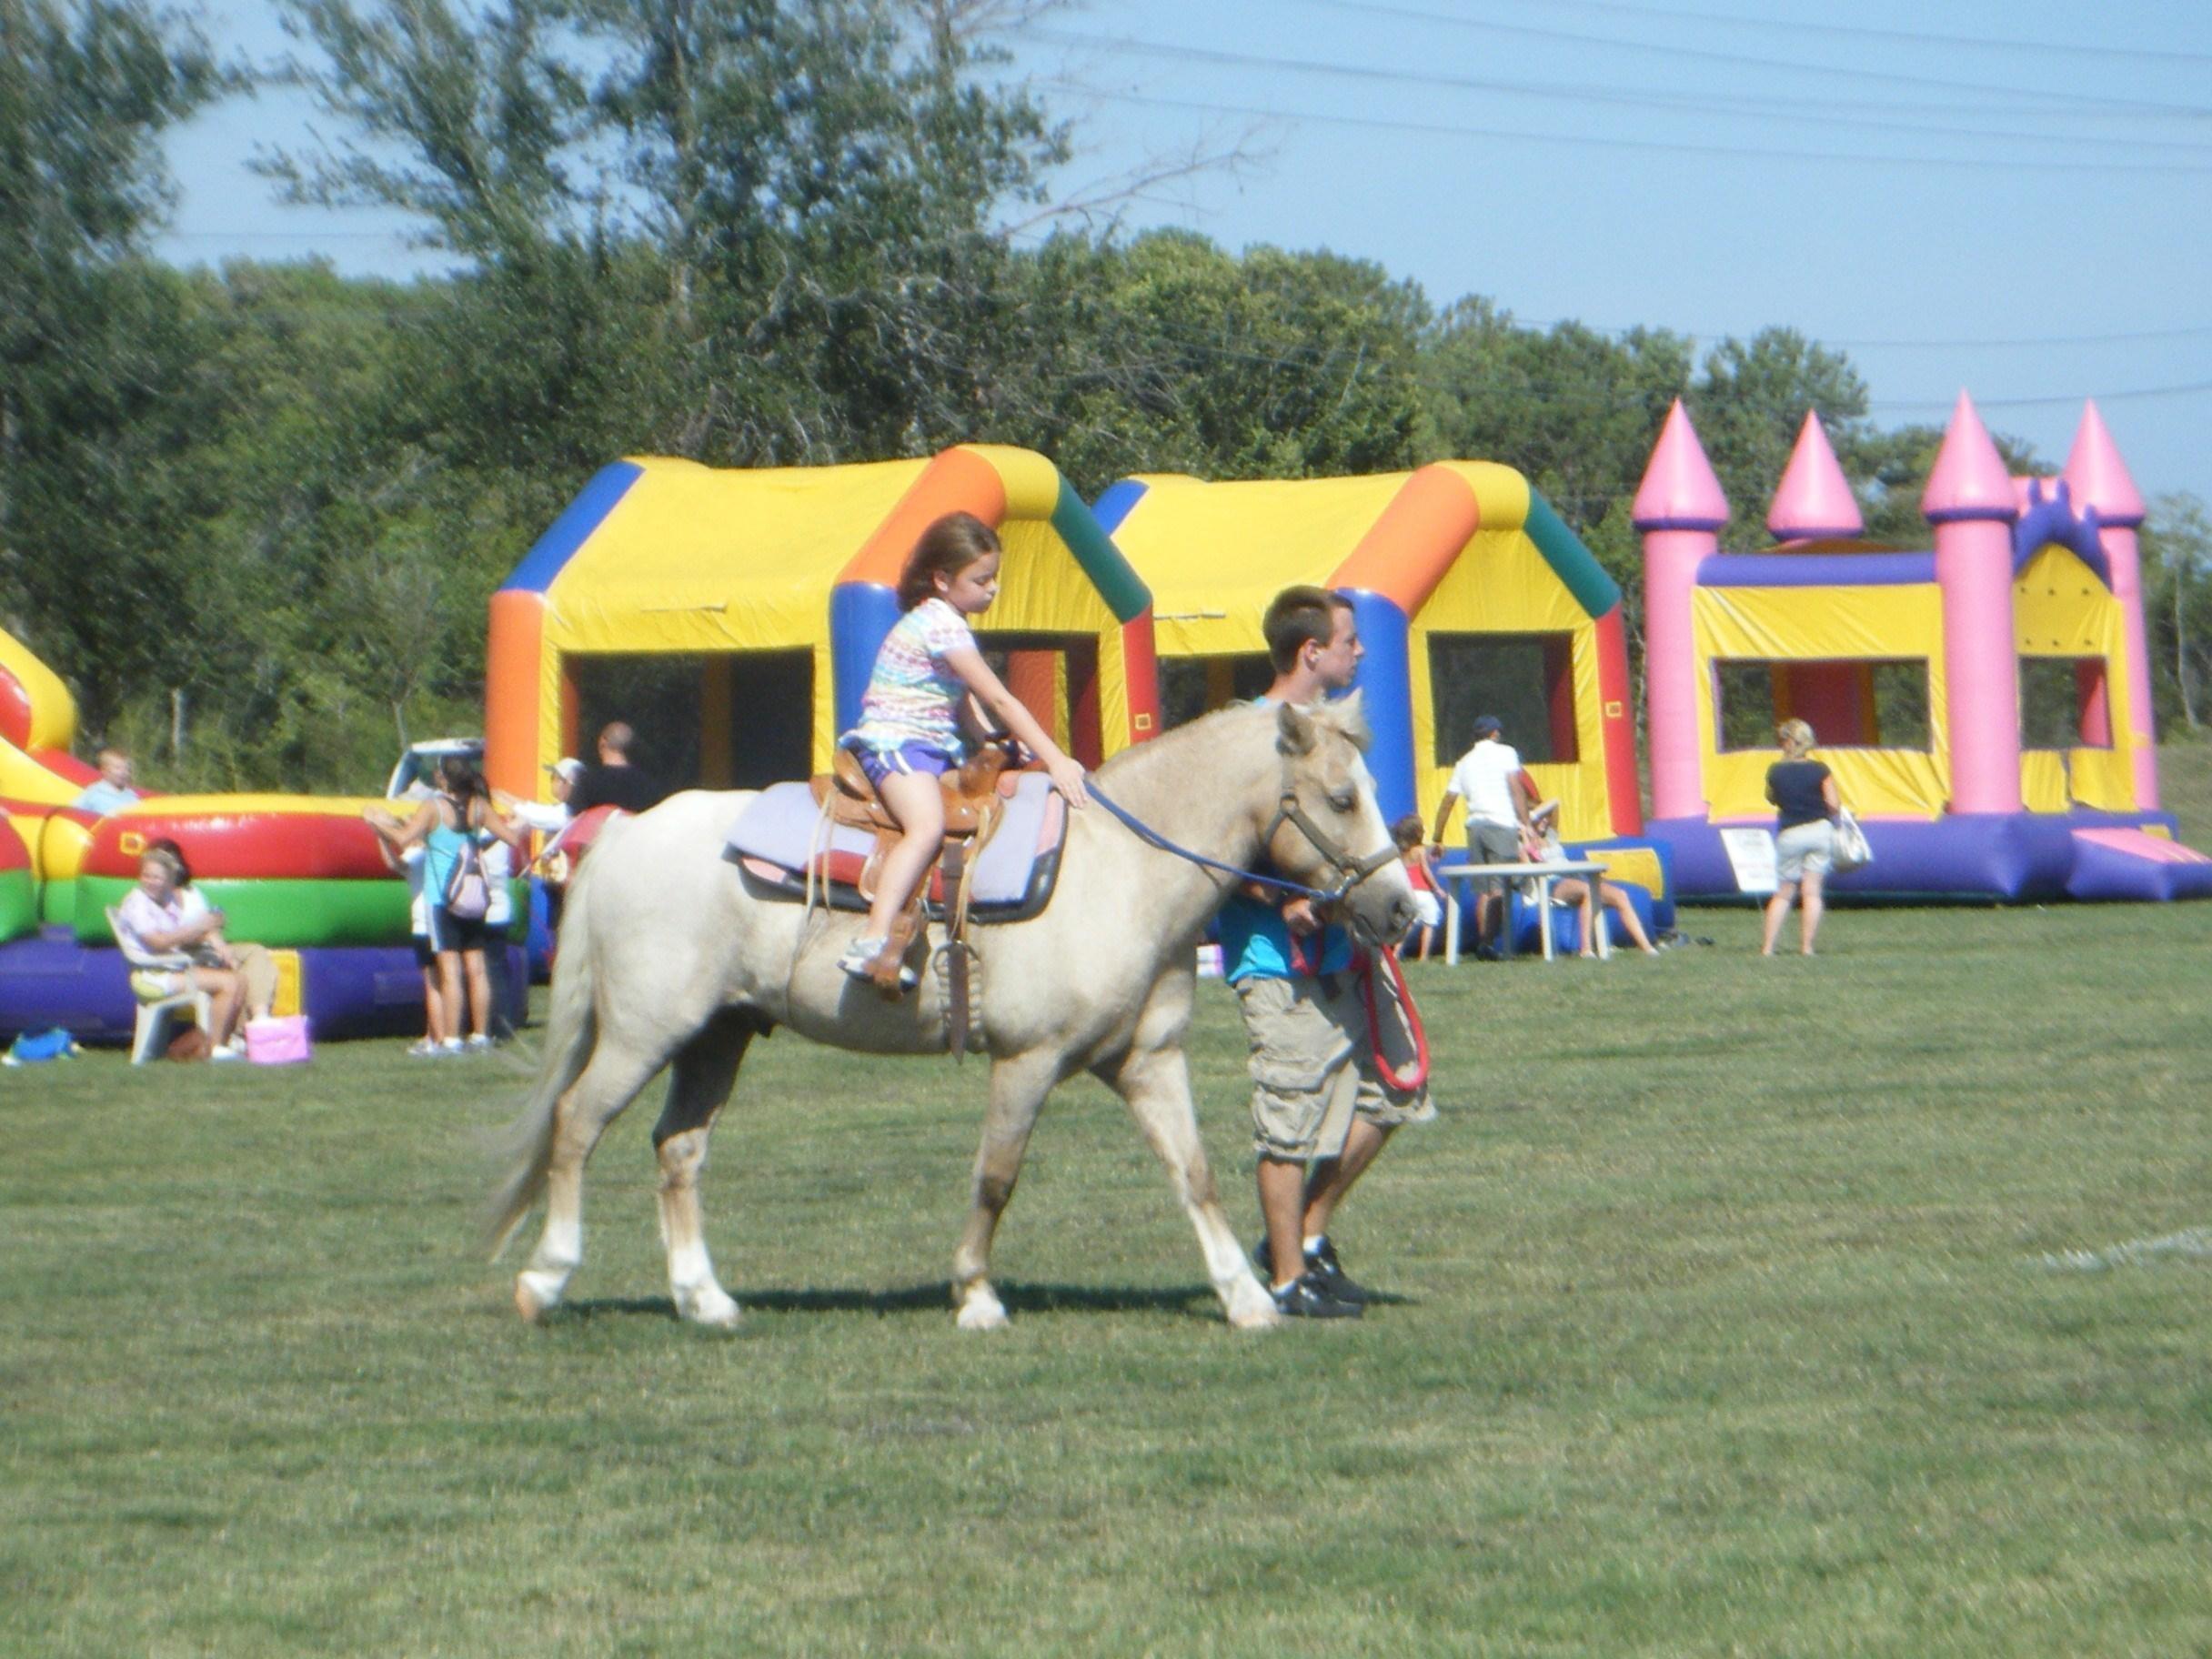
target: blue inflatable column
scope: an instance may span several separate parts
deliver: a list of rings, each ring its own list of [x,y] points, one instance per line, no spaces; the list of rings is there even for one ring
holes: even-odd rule
[[[1366,760],[1375,781],[1378,801],[1386,824],[1419,810],[1410,674],[1410,622],[1395,602],[1367,590],[1349,590],[1364,654],[1353,685],[1364,693],[1363,706],[1373,738]]]
[[[846,583],[832,588],[830,620],[836,729],[840,735],[860,723],[862,699],[882,642],[900,616],[894,590],[877,583]]]

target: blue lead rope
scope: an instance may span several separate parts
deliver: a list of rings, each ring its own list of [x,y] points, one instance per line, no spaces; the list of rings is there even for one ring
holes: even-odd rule
[[[1223,863],[1182,847],[1166,838],[1111,799],[1099,787],[1094,774],[1084,780],[1087,794],[1104,807],[1142,841],[1159,850],[1242,880],[1276,889],[1307,898],[1327,901],[1332,897],[1325,890]]]

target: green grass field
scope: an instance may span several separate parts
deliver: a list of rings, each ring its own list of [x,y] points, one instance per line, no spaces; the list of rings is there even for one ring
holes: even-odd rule
[[[981,1067],[836,1058],[783,1036],[756,1049],[707,1179],[712,1243],[747,1326],[724,1340],[672,1322],[652,1221],[649,1099],[616,1127],[594,1162],[579,1302],[541,1330],[510,1312],[510,1272],[473,1253],[472,1211],[490,1180],[477,1138],[507,1113],[518,1078],[500,1061],[409,1062],[393,1043],[326,1047],[311,1069],[126,1068],[116,1055],[0,1075],[1,1652],[97,1654],[2111,1653],[2212,1650],[2212,1231],[2207,992],[2212,906],[1838,912],[1815,960],[1756,960],[1749,910],[1689,912],[1715,945],[1644,960],[1415,970],[1435,1041],[1442,1121],[1403,1135],[1341,1218],[1348,1263],[1389,1297],[1362,1323],[1239,1337],[1223,1327],[1160,1172],[1110,1095],[1071,1085],[1042,1124],[997,1259],[1014,1328],[982,1338],[956,1332],[944,1292],[984,1080]],[[1253,1216],[1234,1008],[1218,984],[1204,992],[1195,1060],[1202,1121],[1240,1227]]]

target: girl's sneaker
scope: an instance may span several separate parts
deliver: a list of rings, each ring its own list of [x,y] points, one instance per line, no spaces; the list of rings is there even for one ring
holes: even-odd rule
[[[887,940],[882,937],[857,937],[848,947],[838,961],[839,969],[854,979],[868,979],[870,966],[885,947]]]
[[[427,1058],[437,1057],[443,1051],[438,1044],[427,1037],[413,1044],[405,1051],[407,1057],[417,1058]]]
[[[474,1053],[488,1052],[493,1046],[492,1041],[488,1034],[476,1033],[471,1035],[466,1040],[465,1046],[468,1052]]]
[[[873,983],[869,970],[887,942],[881,938],[859,938],[852,942],[839,960],[838,967],[850,977]],[[919,984],[920,975],[910,961],[901,960],[899,980],[901,990],[912,990]]]

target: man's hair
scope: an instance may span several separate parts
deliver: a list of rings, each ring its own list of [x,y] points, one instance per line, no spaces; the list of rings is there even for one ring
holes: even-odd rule
[[[1000,539],[990,527],[971,514],[958,511],[935,519],[922,533],[904,564],[896,592],[900,611],[910,610],[936,595],[935,578],[940,573],[950,579],[974,562],[1002,550]]]
[[[628,759],[635,740],[634,731],[628,723],[617,720],[609,723],[602,729],[598,739],[598,746],[611,749]]]
[[[1342,594],[1317,587],[1302,585],[1284,589],[1272,600],[1262,619],[1262,632],[1275,673],[1287,673],[1297,662],[1302,646],[1309,641],[1325,649],[1334,636],[1336,610],[1351,610],[1351,601]]]
[[[96,759],[103,762],[111,757],[128,762],[131,758],[128,750],[119,746],[111,744],[104,746],[98,749]]]

